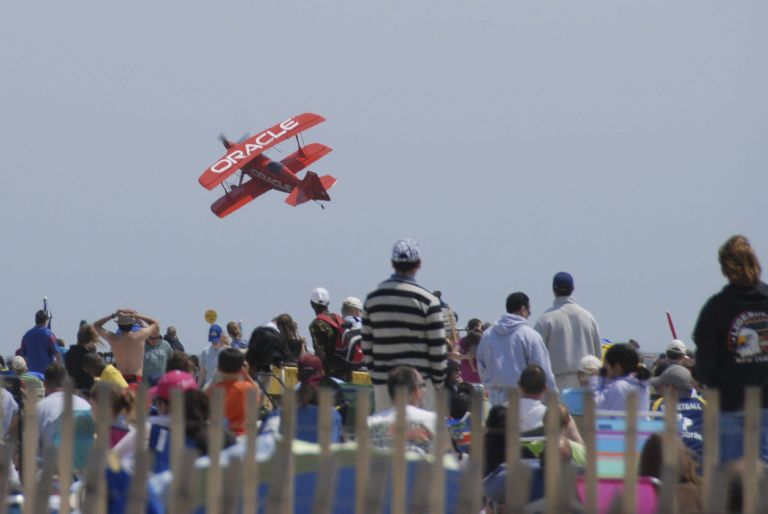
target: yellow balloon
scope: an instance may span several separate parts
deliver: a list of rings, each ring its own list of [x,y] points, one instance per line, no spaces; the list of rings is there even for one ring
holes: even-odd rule
[[[216,311],[212,309],[207,309],[209,310],[206,310],[204,315],[205,321],[211,324],[215,323],[217,319],[217,313]]]

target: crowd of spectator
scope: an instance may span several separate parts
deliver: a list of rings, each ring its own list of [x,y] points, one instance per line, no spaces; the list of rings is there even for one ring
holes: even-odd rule
[[[274,381],[282,381],[275,370],[288,365],[297,367],[297,438],[317,443],[320,387],[333,390],[332,442],[353,438],[345,418],[350,401],[343,393],[357,371],[368,376],[372,385],[373,411],[367,421],[374,447],[391,448],[398,390],[405,391],[407,450],[423,454],[446,452],[462,457],[471,442],[467,437],[472,423],[483,423],[486,430],[485,474],[496,477],[502,465],[508,389],[519,387],[519,432],[525,437],[542,437],[547,407],[543,400],[548,391],[560,394],[558,447],[563,461],[583,466],[586,453],[576,420],[584,414],[584,401],[594,401],[597,410],[626,413],[628,395],[635,394],[640,415],[665,409],[664,394],[675,395],[679,422],[681,482],[685,487],[688,508],[701,505],[700,480],[704,402],[701,394],[707,387],[720,389],[720,449],[723,462],[741,458],[745,387],[768,385],[768,288],[760,279],[760,263],[745,237],[733,236],[720,249],[719,260],[728,284],[704,305],[693,334],[694,350],[675,337],[650,367],[642,364],[636,341],[604,345],[595,317],[574,300],[575,280],[569,272],[557,272],[552,279],[553,303],[531,327],[531,299],[521,290],[507,295],[503,313],[494,324],[471,317],[461,338],[455,337],[457,316],[444,300],[419,284],[416,277],[422,263],[420,246],[412,239],[402,239],[393,246],[391,257],[393,272],[362,300],[349,296],[342,302],[340,315],[332,312],[330,292],[320,286],[310,292],[310,306],[315,314],[307,340],[287,312],[254,329],[246,342],[241,323],[210,324],[207,346],[199,356],[189,355],[172,325],[162,334],[159,320],[129,308],[119,308],[92,323],[82,321],[74,344],[64,348],[50,327],[48,314],[40,310],[8,366],[1,362],[7,388],[1,389],[2,437],[21,437],[18,412],[25,407],[25,390],[35,393],[40,448],[59,445],[64,384],[70,380],[75,390],[74,415],[90,417],[98,390],[110,396],[110,446],[129,471],[138,448],[148,448],[154,455],[154,472],[169,469],[170,395],[174,389],[182,392],[185,405],[185,439],[188,446],[206,454],[211,394],[222,391],[226,427],[221,436],[224,447],[235,444],[244,434],[248,398],[254,398],[261,412],[259,433],[266,436],[280,433],[282,416],[279,397],[269,393]],[[137,440],[135,422],[134,392],[143,381],[151,384],[147,442]],[[644,446],[639,473],[659,478],[659,440],[653,436]],[[473,420],[469,415],[472,396],[483,393],[490,409],[486,420]],[[450,401],[446,419],[436,419],[435,393],[444,388]],[[449,446],[434,448],[434,435],[447,429]],[[761,457],[768,460],[768,421],[764,421]],[[528,459],[541,457],[535,445],[523,448]],[[499,510],[501,501],[488,492],[489,508]],[[763,391],[763,409],[768,408],[768,391]],[[110,354],[98,351],[106,341]]]

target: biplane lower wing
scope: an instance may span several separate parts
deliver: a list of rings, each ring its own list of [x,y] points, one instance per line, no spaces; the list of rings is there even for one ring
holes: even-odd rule
[[[332,151],[332,149],[324,145],[317,143],[312,143],[305,146],[282,160],[281,163],[288,168],[291,172],[295,174],[307,167]]]
[[[320,177],[314,172],[308,171],[303,180],[296,186],[293,189],[285,201],[290,205],[296,206],[311,200],[326,201],[330,200],[327,190],[336,182],[335,178],[329,175]]]
[[[209,167],[199,178],[199,183],[209,191],[219,185],[234,173],[250,162],[263,152],[277,144],[298,134],[324,121],[324,117],[311,113],[304,113],[288,119],[237,144],[230,144],[227,149],[227,153],[220,159]]]
[[[211,205],[211,211],[220,218],[225,217],[264,193],[273,188],[253,179],[240,186],[233,187],[230,192],[220,198]]]

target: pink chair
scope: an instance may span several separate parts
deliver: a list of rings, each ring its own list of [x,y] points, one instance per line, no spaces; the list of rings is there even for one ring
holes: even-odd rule
[[[658,495],[656,487],[652,478],[651,477],[638,477],[636,489],[636,514],[655,514],[658,502]],[[597,492],[598,514],[608,514],[616,496],[622,494],[624,489],[623,479],[613,478],[603,478],[598,479]],[[577,478],[577,489],[580,501],[584,504],[586,500],[586,489],[583,475]]]

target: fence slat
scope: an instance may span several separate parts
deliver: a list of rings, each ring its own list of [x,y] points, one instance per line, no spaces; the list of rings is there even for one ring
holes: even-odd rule
[[[427,510],[432,514],[443,514],[445,511],[445,479],[444,458],[445,450],[448,446],[448,435],[446,430],[440,420],[447,420],[448,399],[447,390],[444,388],[438,388],[435,393],[436,418],[438,420],[434,437],[434,443],[432,451],[432,468],[428,475],[429,481],[428,509],[425,509],[419,512],[426,512]],[[415,502],[411,502],[412,506],[411,511],[415,512],[413,506]]]
[[[208,454],[210,461],[207,480],[206,514],[220,514],[222,505],[222,468],[220,459],[223,442],[223,437],[224,425],[223,421],[224,401],[224,390],[219,387],[213,387],[212,390],[210,422],[208,432]]]
[[[237,514],[238,510],[242,483],[242,459],[235,457],[229,459],[227,467],[223,469],[222,501],[221,514]]]
[[[294,514],[295,466],[293,452],[293,442],[295,438],[297,417],[295,391],[291,388],[287,388],[283,394],[283,403],[281,427],[284,441],[283,452],[283,458],[286,462],[285,475],[285,485],[283,501],[283,514]]]
[[[58,475],[60,498],[61,499],[59,513],[64,514],[70,514],[70,491],[73,480],[73,452],[74,428],[73,405],[73,385],[71,380],[67,379],[64,385],[64,406],[61,418],[61,442],[58,453]]]
[[[761,405],[761,391],[759,387],[746,387],[745,394],[745,419],[744,442],[744,467],[745,471],[743,475],[744,507],[743,514],[755,514],[757,504],[759,472],[758,466],[760,451]]]
[[[507,407],[505,421],[505,461],[506,465],[505,486],[505,505],[513,513],[521,512],[528,501],[529,495],[527,487],[523,494],[517,494],[515,489],[523,487],[516,472],[520,467],[521,462],[519,413],[520,391],[517,387],[507,390]]]
[[[9,481],[12,462],[12,457],[15,450],[15,446],[8,444],[0,444],[0,498],[5,499],[7,498],[9,489]],[[6,501],[0,501],[0,514],[5,514],[8,510],[8,505]]]
[[[597,514],[597,459],[596,436],[596,406],[594,400],[593,394],[590,390],[586,390],[583,397],[585,429],[582,435],[586,450],[587,459],[585,469],[585,514]]]
[[[544,470],[545,486],[546,510],[547,514],[558,514],[561,472],[561,460],[559,448],[560,419],[559,404],[559,400],[556,392],[552,391],[547,391],[546,398],[545,435],[546,439],[545,444]]]
[[[674,514],[678,512],[677,499],[678,465],[677,402],[677,397],[673,392],[667,391],[664,396],[664,409],[665,431],[663,435],[662,448],[662,485],[658,508],[658,512]]]
[[[31,501],[25,501],[23,510],[24,514],[35,514],[33,510],[34,505],[32,500],[35,496],[37,484],[36,480],[37,470],[37,456],[39,433],[38,423],[36,409],[37,399],[36,390],[27,387],[24,399],[25,404],[24,407],[22,447],[23,452],[22,461],[22,480],[25,496]]]
[[[369,479],[365,493],[365,507],[364,512],[368,514],[381,514],[384,504],[384,500],[387,489],[386,485],[391,465],[391,459],[383,455],[376,454],[372,456],[370,470]]]
[[[170,391],[170,407],[171,427],[169,432],[170,440],[170,465],[173,477],[179,477],[189,471],[182,467],[184,460],[183,456],[186,448],[185,441],[185,405],[182,391],[178,389],[174,389]],[[170,512],[175,512],[180,511],[180,506],[184,499],[180,490],[180,481],[174,480],[170,484],[169,497]]]
[[[147,418],[148,388],[147,383],[141,383],[136,393],[135,412],[136,429],[135,438],[135,454],[134,471],[128,493],[128,502],[125,514],[142,514],[146,512],[147,483],[152,457],[145,443],[147,436],[146,422]],[[180,509],[172,512],[184,512]]]
[[[106,498],[100,491],[104,482],[103,476],[106,451],[101,445],[96,444],[92,447],[86,469],[84,483],[84,497],[82,511],[83,514],[97,514],[106,508]]]
[[[257,423],[259,411],[258,398],[258,393],[256,389],[249,389],[246,393],[246,418],[245,431],[246,437],[245,444],[246,450],[243,462],[243,512],[247,514],[255,514],[258,510],[259,467],[256,457],[256,439]]]
[[[638,472],[637,467],[637,423],[638,395],[636,391],[631,391],[626,400],[626,422],[625,447],[623,504],[622,506],[624,514],[631,514],[635,512],[636,506],[636,489]]]
[[[314,514],[332,514],[333,512],[336,490],[337,468],[333,458],[329,451],[326,455],[321,455],[318,460],[318,464],[317,469],[322,471],[317,473],[317,475],[312,512]]]
[[[368,486],[371,459],[370,455],[369,436],[367,418],[370,411],[370,395],[368,390],[364,389],[360,389],[357,393],[356,398],[356,405],[355,434],[357,443],[355,489],[355,514],[366,514],[366,493]]]
[[[713,506],[715,501],[714,495],[717,488],[713,487],[715,483],[714,478],[719,461],[719,410],[720,398],[719,391],[715,389],[707,389],[704,393],[704,398],[705,402],[704,413],[703,440],[704,439],[702,462],[703,476],[704,506]]]
[[[430,512],[431,494],[424,494],[420,491],[414,491],[410,499],[408,510],[409,514],[424,514]],[[427,460],[421,460],[415,463],[414,484],[430,484],[432,471],[434,468]]]
[[[333,406],[333,391],[327,387],[320,387],[318,395],[318,406],[319,410],[318,419],[318,440],[320,447],[320,455],[323,457],[329,457],[331,453],[330,449],[331,441],[332,420],[331,417]]]
[[[394,430],[394,441],[392,455],[392,464],[391,481],[392,485],[391,508],[391,514],[405,514],[406,508],[406,482],[407,468],[405,455],[406,445],[406,406],[407,390],[403,387],[399,387],[395,393],[395,404],[396,414]]]

